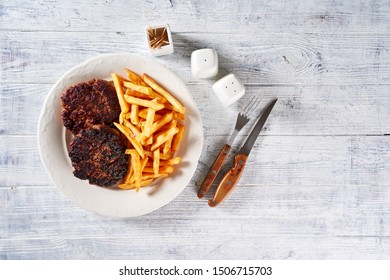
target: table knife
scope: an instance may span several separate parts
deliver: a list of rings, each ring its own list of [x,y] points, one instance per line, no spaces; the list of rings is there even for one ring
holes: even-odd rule
[[[246,141],[239,151],[235,157],[235,162],[234,167],[227,172],[218,186],[213,199],[208,202],[209,206],[212,207],[218,206],[222,201],[228,197],[234,188],[237,184],[242,174],[249,155],[251,150],[267,119],[274,106],[278,99],[275,99],[268,104],[259,118],[256,124],[249,135]]]

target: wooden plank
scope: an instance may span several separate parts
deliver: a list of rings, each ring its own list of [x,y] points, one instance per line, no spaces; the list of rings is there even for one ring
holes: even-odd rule
[[[27,5],[24,0],[2,2],[0,12],[2,23],[0,29],[5,30],[28,30],[32,31],[51,30],[131,32],[142,32],[146,26],[153,24],[169,23],[175,32],[221,33],[238,33],[249,32],[254,35],[260,35],[266,32],[304,33],[311,32],[345,33],[350,32],[387,32],[390,18],[390,8],[386,0],[357,2],[352,0],[338,2],[317,0],[313,1],[241,1],[203,1],[199,0],[187,1],[167,1],[134,1],[130,3],[125,1],[101,1],[91,0],[74,3],[66,1],[53,1],[49,3],[36,1]],[[45,17],[45,21],[40,20]]]
[[[390,180],[390,142],[386,136],[260,136],[250,156],[240,184],[253,184],[265,186],[316,185],[331,185],[335,186],[354,185],[370,185],[381,186],[387,184]],[[0,171],[2,175],[0,182],[0,187],[8,187],[28,185],[48,185],[52,184],[41,163],[37,149],[36,136],[17,136],[1,135],[0,140]],[[210,135],[205,137],[203,151],[198,167],[192,182],[199,185],[203,179],[205,173],[211,165],[227,136]],[[243,139],[241,135],[232,149],[236,151]],[[227,170],[228,164],[223,170]]]
[[[224,108],[212,91],[211,85],[203,84],[187,84],[199,108],[204,124],[204,133],[208,136],[230,134],[233,128],[237,112],[249,102],[252,96],[259,96],[262,100],[251,116],[253,121],[268,101],[275,97],[279,99],[265,128],[264,135],[377,135],[390,134],[390,97],[388,93],[390,89],[390,85],[341,86],[337,85],[311,86],[268,86],[246,85],[246,95],[237,103],[228,108]],[[46,96],[49,92],[52,85],[48,84],[5,84],[0,89],[0,103],[3,108],[10,108],[0,112],[0,134],[7,135],[17,135],[36,134],[40,111]],[[253,122],[250,122],[241,134],[246,135]]]
[[[4,249],[0,253],[0,259],[41,259],[46,260],[55,259],[98,260],[112,259],[149,260],[154,259],[168,260],[197,259],[220,260],[254,259],[289,260],[306,260],[310,259],[317,260],[377,260],[389,258],[390,242],[390,237],[350,237],[314,236],[239,236],[235,234],[230,237],[221,236],[218,240],[214,238],[203,240],[191,239],[194,235],[185,236],[181,233],[175,233],[175,238],[166,238],[169,234],[165,232],[159,232],[163,235],[148,238],[143,236],[138,238],[130,231],[126,237],[108,238],[86,238],[70,239],[60,233],[40,239],[10,239],[0,242],[0,248]],[[205,233],[197,231],[200,235]],[[80,231],[80,235],[85,233]]]
[[[39,117],[44,100],[49,92],[52,85],[44,84],[2,84],[0,90],[0,107],[5,109],[0,110],[0,135],[9,134],[25,135],[28,134],[36,134]]]
[[[238,135],[247,135],[256,118],[267,103],[274,98],[279,98],[263,130],[262,135],[377,135],[390,134],[390,98],[387,85],[346,86],[342,85],[300,86],[246,86],[246,95],[237,103],[228,108],[223,108],[217,98],[213,93],[210,86],[191,85],[189,87],[201,112],[204,123],[204,134],[209,135],[223,135],[228,134],[232,131],[237,113],[248,104],[254,95],[262,99],[257,108],[251,115],[252,120]]]
[[[12,187],[23,184],[32,186],[38,184],[47,185],[51,185],[52,183],[45,171],[41,162],[38,150],[37,140],[35,136],[26,136],[22,135],[18,136],[10,136],[0,135],[0,174],[2,174],[0,178],[0,187]]]
[[[228,73],[235,73],[244,84],[270,84],[275,85],[298,84],[313,85],[336,84],[346,85],[357,84],[390,84],[390,35],[366,34],[270,34],[255,37],[245,33],[237,33],[227,36],[223,34],[205,34],[182,33],[174,35],[176,53],[155,59],[173,69],[186,82],[207,84]],[[2,63],[1,81],[6,84],[17,83],[53,83],[67,70],[89,58],[102,53],[117,52],[136,52],[151,57],[146,46],[144,34],[93,32],[84,33],[70,32],[7,32],[0,38],[0,48],[3,56]],[[193,50],[206,47],[213,47],[219,52],[220,71],[218,76],[210,81],[192,78],[190,68],[190,55]]]
[[[113,238],[86,238],[68,239],[63,232],[41,239],[21,239],[0,241],[0,247],[4,247],[0,254],[0,259],[59,259],[96,260],[115,259],[154,260],[158,259],[165,260],[191,260],[196,259],[219,260],[255,259],[288,260],[328,260],[376,260],[387,259],[390,243],[389,237],[359,237],[305,236],[240,236],[235,233],[230,237],[221,236],[219,240],[215,238],[205,239],[193,239],[194,235],[184,236],[181,230],[176,229],[175,238],[168,238],[168,232],[158,232],[163,235],[150,237],[144,236],[146,231],[142,232],[142,238],[130,232],[128,236]],[[197,231],[200,234],[211,234]],[[164,242],[160,241],[164,238]]]
[[[288,189],[277,186],[247,186],[243,191],[234,193],[233,197],[216,209],[209,208],[205,200],[199,200],[192,186],[187,187],[180,196],[164,207],[148,215],[132,219],[114,219],[93,214],[75,206],[66,199],[53,187],[38,186],[32,187],[19,187],[11,189],[0,189],[0,198],[2,209],[0,235],[0,259],[41,259],[103,258],[160,259],[215,259],[224,258],[229,259],[288,258],[297,259],[306,258],[325,259],[332,258],[349,259],[372,258],[389,258],[390,240],[390,199],[389,186],[298,186],[290,185]],[[185,208],[192,211],[190,217],[187,211],[181,211]],[[174,238],[170,235],[174,232]]]
[[[183,231],[189,231],[187,227],[207,230],[207,224],[216,226],[212,231],[218,236],[226,230],[227,236],[231,230],[226,228],[226,224],[232,223],[237,225],[242,224],[248,225],[252,222],[251,231],[247,235],[286,235],[299,236],[318,235],[367,237],[371,236],[390,237],[390,194],[388,190],[389,185],[377,186],[320,186],[316,185],[306,186],[290,185],[289,187],[252,185],[242,186],[240,190],[236,189],[232,196],[217,208],[213,209],[208,206],[206,200],[199,200],[196,195],[195,185],[190,184],[180,195],[167,205],[145,216],[129,219],[115,219],[92,213],[76,206],[60,193],[56,187],[37,185],[33,187],[23,186],[12,188],[4,188],[0,189],[2,205],[7,209],[0,218],[3,225],[7,220],[18,221],[3,228],[1,234],[2,238],[28,239],[37,224],[45,224],[44,230],[35,233],[34,237],[38,239],[56,233],[59,229],[56,221],[66,224],[75,223],[66,227],[66,237],[71,239],[76,238],[104,238],[108,236],[118,238],[133,230],[135,236],[141,236],[144,229],[139,227],[142,223],[149,223],[146,233],[145,238],[159,235],[158,228],[163,228],[167,222],[174,220],[183,225]],[[188,212],[182,210],[185,208],[192,209],[193,222],[188,217]],[[23,223],[23,220],[33,221],[33,223]],[[198,239],[204,239],[208,237],[200,235]],[[102,233],[98,228],[107,228]],[[129,224],[137,226],[135,230]],[[86,231],[81,237],[80,231]],[[109,222],[116,226],[109,227]]]
[[[257,141],[250,155],[240,183],[244,184],[275,185],[283,186],[298,185],[332,185],[336,186],[345,185],[383,185],[390,181],[390,167],[389,140],[387,136],[379,137],[349,136],[351,137],[317,136],[308,137],[304,136],[290,136],[286,137],[274,136],[260,136]],[[204,176],[209,169],[222,146],[224,138],[217,142],[207,138],[208,144],[204,151],[198,167],[198,182],[199,186]],[[232,165],[233,159],[231,159],[223,169],[224,172]],[[232,157],[240,144],[234,144],[233,151],[229,156]],[[238,137],[237,143],[243,143],[242,137]]]

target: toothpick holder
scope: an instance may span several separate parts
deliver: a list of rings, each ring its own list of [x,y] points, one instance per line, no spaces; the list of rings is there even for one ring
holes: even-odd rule
[[[147,44],[150,51],[154,56],[160,56],[173,53],[174,51],[172,36],[168,23],[164,25],[152,26],[146,26],[145,31],[147,40]]]

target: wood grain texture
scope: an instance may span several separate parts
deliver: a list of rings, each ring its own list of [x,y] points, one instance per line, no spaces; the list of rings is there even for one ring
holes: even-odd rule
[[[86,31],[137,32],[149,24],[167,22],[178,32],[185,32],[189,30],[195,33],[247,33],[258,34],[264,32],[310,33],[314,32],[325,33],[368,32],[388,32],[388,23],[390,19],[390,8],[387,0],[373,1],[324,1],[320,0],[310,1],[277,1],[271,4],[268,0],[224,1],[213,0],[175,1],[162,0],[146,1],[139,0],[131,1],[64,1],[35,1],[27,4],[24,0],[6,1],[0,7],[3,23],[1,28],[7,30],[27,30],[31,31],[52,30]]]
[[[275,33],[262,36],[253,36],[249,34],[234,33],[229,35],[223,34],[173,33],[175,55],[156,59],[177,71],[186,82],[197,83],[208,82],[191,77],[190,64],[190,53],[197,49],[211,46],[218,51],[220,67],[218,78],[230,72],[235,73],[244,84],[271,84],[275,85],[298,84],[312,85],[335,84],[349,85],[354,84],[390,84],[390,34],[331,34],[304,33],[306,34]],[[86,32],[13,32],[5,32],[0,41],[3,51],[1,81],[7,83],[54,83],[64,72],[87,59],[101,53],[118,52],[135,52],[149,56],[144,33]]]
[[[250,1],[167,1],[34,1],[17,0],[0,2],[0,259],[390,259],[390,4],[386,0],[373,1]],[[56,80],[72,67],[98,54],[116,52],[133,52],[151,57],[146,47],[144,29],[147,25],[168,23],[172,29],[175,54],[153,58],[177,74],[186,83],[200,110],[204,127],[204,147],[197,169],[189,184],[179,196],[166,206],[145,216],[129,219],[112,219],[86,211],[72,204],[52,183],[40,161],[36,134],[39,115],[45,98]],[[222,174],[218,177],[206,199],[199,200],[196,194],[208,170],[233,129],[237,112],[254,94],[262,98],[259,108],[253,112],[251,121],[237,137],[222,173],[232,167],[234,155],[249,133],[255,118],[273,97],[279,99],[249,157],[242,177],[234,192],[222,205],[212,210],[207,204]],[[235,73],[245,86],[246,94],[238,103],[224,109],[211,90],[211,85],[227,73]],[[216,78],[201,80],[192,77],[190,67],[191,52],[200,48],[214,48],[218,51],[220,71]]]
[[[340,259],[377,259],[386,258],[390,247],[389,236],[389,218],[390,194],[387,187],[360,186],[291,186],[284,188],[277,186],[258,187],[247,186],[231,195],[229,202],[217,208],[209,208],[204,200],[194,199],[195,194],[190,184],[176,200],[161,209],[148,215],[133,219],[112,219],[87,212],[75,206],[61,196],[56,188],[36,185],[36,189],[20,187],[0,190],[0,200],[7,213],[6,218],[0,216],[3,226],[1,244],[2,257],[13,259],[36,258],[49,259],[54,256],[61,259],[75,258],[90,259],[124,258],[131,259],[218,259],[222,258],[235,259],[299,259],[303,258]],[[177,211],[188,208],[193,211]],[[18,201],[11,198],[18,195]]]

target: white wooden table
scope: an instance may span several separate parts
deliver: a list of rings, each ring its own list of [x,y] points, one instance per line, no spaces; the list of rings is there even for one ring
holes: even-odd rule
[[[215,1],[47,1],[5,0],[0,2],[0,48],[1,52],[0,97],[0,259],[390,259],[390,1]],[[114,219],[91,213],[76,206],[65,197],[50,180],[40,161],[36,135],[38,118],[44,100],[55,81],[70,68],[98,54],[114,52],[132,52],[151,57],[145,42],[144,28],[148,25],[169,23],[173,33],[175,54],[154,58],[175,72],[185,81],[200,109],[204,125],[204,145],[198,168],[191,182],[179,196],[166,206],[145,216],[131,219]],[[236,107],[224,110],[210,88],[213,83],[227,73],[235,73],[245,85],[247,93],[242,102],[247,101],[250,95],[261,96],[263,105],[276,96],[279,100],[253,150],[240,183],[229,199],[217,209],[209,208],[206,201],[197,199],[196,193],[209,167],[234,126]],[[200,80],[190,76],[190,55],[193,50],[206,47],[217,49],[220,61],[220,73],[216,79]],[[251,128],[249,124],[236,140],[232,150],[237,150]]]

